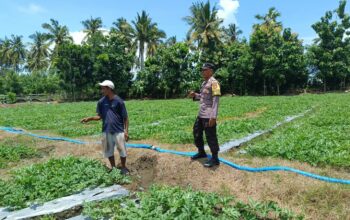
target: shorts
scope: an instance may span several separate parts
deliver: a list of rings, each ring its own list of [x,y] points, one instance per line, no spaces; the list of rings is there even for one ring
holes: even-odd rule
[[[125,140],[124,133],[109,133],[103,132],[102,135],[102,153],[105,158],[111,157],[114,156],[114,150],[116,146],[120,156],[121,157],[125,157],[127,156],[125,144]]]

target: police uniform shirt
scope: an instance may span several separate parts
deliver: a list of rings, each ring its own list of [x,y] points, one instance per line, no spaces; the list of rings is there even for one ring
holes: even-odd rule
[[[193,100],[199,100],[200,102],[200,109],[198,115],[199,118],[211,118],[216,119],[217,117],[218,111],[219,97],[221,94],[220,90],[220,86],[217,80],[213,77],[212,77],[206,81],[203,82],[201,87],[200,94],[196,94],[196,95]]]

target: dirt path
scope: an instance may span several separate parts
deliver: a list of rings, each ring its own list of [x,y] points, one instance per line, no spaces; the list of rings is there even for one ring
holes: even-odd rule
[[[127,186],[130,190],[136,191],[141,190],[145,190],[153,184],[162,184],[185,187],[189,186],[197,190],[220,193],[225,195],[229,194],[233,195],[238,199],[246,202],[251,198],[258,201],[267,201],[271,200],[277,202],[281,207],[286,208],[298,213],[304,213],[308,219],[349,219],[350,213],[350,186],[326,183],[301,176],[293,173],[281,172],[251,173],[234,169],[224,165],[211,169],[204,168],[202,164],[205,161],[192,161],[188,158],[169,154],[161,154],[154,151],[141,149],[128,149],[128,159],[127,164],[131,171],[131,175],[133,179],[133,183]],[[98,159],[106,163],[107,161],[101,157],[99,144],[79,145],[63,142],[43,141],[38,142],[37,147],[41,149],[47,149],[47,155],[43,158],[35,160],[30,160],[14,166],[15,167],[27,166],[32,163],[41,162],[53,157],[59,157],[70,155],[89,157]],[[350,173],[346,171],[337,170],[330,168],[316,168],[304,163],[274,159],[246,158],[227,156],[225,158],[239,164],[254,167],[270,165],[277,165],[288,166],[322,175],[328,175],[339,178],[350,179]],[[1,176],[8,175],[8,170],[0,170]],[[9,136],[0,131],[0,138]],[[182,150],[195,150],[186,148]],[[15,138],[17,136],[10,134]]]

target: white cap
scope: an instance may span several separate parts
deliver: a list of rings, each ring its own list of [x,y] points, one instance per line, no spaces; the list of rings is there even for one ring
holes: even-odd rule
[[[101,86],[105,86],[110,88],[113,89],[115,88],[113,82],[109,80],[106,80],[101,83],[97,83]]]

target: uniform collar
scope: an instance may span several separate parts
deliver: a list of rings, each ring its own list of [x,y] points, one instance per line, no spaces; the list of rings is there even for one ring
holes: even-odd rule
[[[212,75],[208,80],[204,81],[207,82],[209,82],[215,79],[214,78]]]

